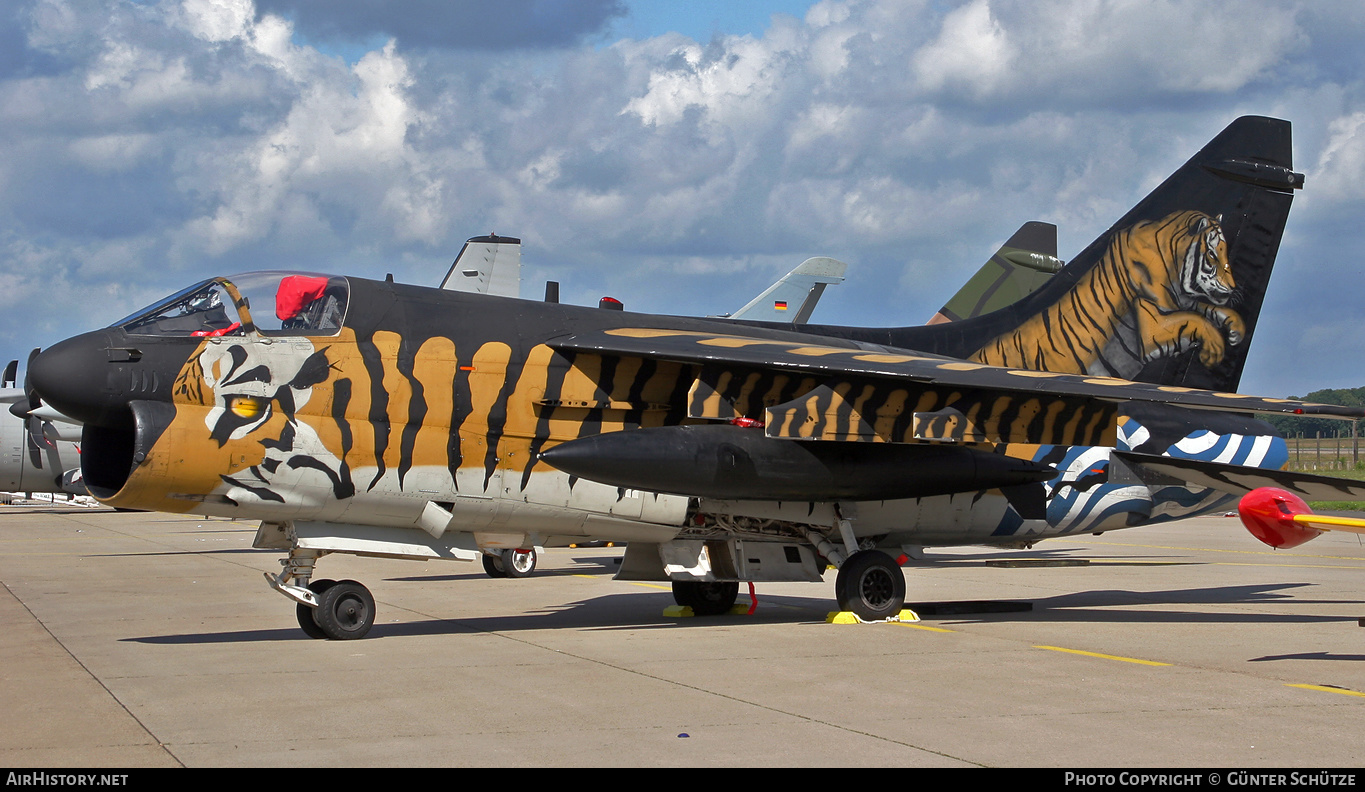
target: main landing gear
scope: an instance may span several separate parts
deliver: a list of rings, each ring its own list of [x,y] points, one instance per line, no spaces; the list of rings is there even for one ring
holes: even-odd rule
[[[708,616],[728,613],[736,601],[740,584],[734,581],[720,582],[672,581],[672,590],[675,601],[679,606],[690,607],[696,616]]]
[[[854,553],[839,566],[835,584],[836,600],[841,611],[852,612],[864,621],[882,621],[898,615],[904,606],[906,587],[904,575],[898,564],[887,554],[877,550],[863,550]],[[739,582],[716,582],[672,581],[672,592],[677,605],[690,607],[697,617],[728,613],[738,598]]]
[[[840,610],[852,612],[864,621],[881,621],[898,614],[903,607],[906,589],[904,574],[893,558],[879,550],[862,550],[852,554],[839,566],[835,586],[836,597]]]
[[[526,549],[505,549],[493,554],[485,552],[482,556],[483,567],[489,576],[495,578],[501,578],[505,577],[518,578],[529,576],[536,569],[537,557],[535,548]]]

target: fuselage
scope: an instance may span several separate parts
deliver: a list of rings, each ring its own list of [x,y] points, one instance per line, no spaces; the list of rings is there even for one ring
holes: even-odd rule
[[[31,372],[37,388],[51,405],[84,423],[82,467],[87,486],[100,501],[119,507],[255,518],[267,521],[303,520],[430,528],[432,520],[486,537],[489,545],[519,546],[581,536],[663,541],[681,532],[738,524],[758,538],[768,526],[832,525],[838,500],[747,500],[614,486],[561,472],[539,455],[565,442],[612,432],[703,424],[689,404],[697,366],[665,360],[557,352],[550,343],[578,331],[647,327],[660,331],[707,334],[733,333],[734,325],[704,319],[642,315],[311,274],[258,273],[204,282],[108,328],[73,338],[42,353]],[[1109,530],[1226,507],[1231,496],[1181,486],[1148,486],[1118,470],[1105,447],[1009,444],[972,450],[1056,467],[1053,478],[997,488],[963,484],[944,494],[856,500],[856,533],[894,545],[1011,544],[1071,533]],[[1288,458],[1282,441],[1263,421],[1201,412],[1196,422],[1181,408],[1145,405],[1121,411],[1118,448],[1277,468]],[[779,373],[752,377],[746,419],[761,421],[764,408],[799,397],[819,385],[818,377]],[[751,324],[746,336],[885,352],[886,346]]]

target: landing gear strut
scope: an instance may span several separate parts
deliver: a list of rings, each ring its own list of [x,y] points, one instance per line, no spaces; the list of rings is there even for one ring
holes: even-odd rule
[[[375,603],[372,595],[365,586],[354,580],[333,581],[328,579],[310,580],[319,552],[294,548],[281,563],[284,569],[280,575],[264,574],[270,585],[296,603],[296,619],[300,627],[310,638],[344,640],[363,638],[375,622]]]
[[[329,636],[319,627],[314,617],[316,608],[303,603],[296,603],[296,618],[299,625],[310,638],[323,639]],[[335,581],[327,579],[311,581],[306,587],[316,595],[320,595],[333,585]]]
[[[904,573],[890,556],[877,550],[863,550],[854,553],[839,566],[835,587],[836,599],[841,610],[850,611],[865,621],[879,621],[897,615],[903,607],[906,589]]]

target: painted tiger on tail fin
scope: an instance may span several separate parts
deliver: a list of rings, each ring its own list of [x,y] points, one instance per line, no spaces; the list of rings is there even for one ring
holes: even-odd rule
[[[1242,316],[1227,306],[1236,288],[1220,218],[1195,211],[1181,211],[1155,221],[1141,222],[1114,234],[1102,259],[1060,299],[1013,329],[995,338],[971,355],[972,360],[986,364],[1063,373],[1079,373],[1134,378],[1146,363],[1198,347],[1201,364],[1210,369],[1223,360],[1227,346],[1241,343],[1247,332]]]

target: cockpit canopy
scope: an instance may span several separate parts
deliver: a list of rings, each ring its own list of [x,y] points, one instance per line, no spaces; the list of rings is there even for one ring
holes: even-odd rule
[[[349,286],[346,278],[306,272],[270,271],[206,280],[174,294],[113,324],[131,334],[207,337],[244,334],[252,329],[268,336],[306,335],[311,336],[335,335],[340,331],[349,298]]]

